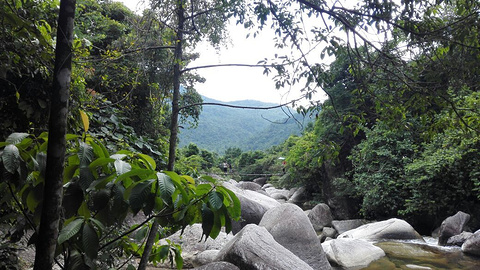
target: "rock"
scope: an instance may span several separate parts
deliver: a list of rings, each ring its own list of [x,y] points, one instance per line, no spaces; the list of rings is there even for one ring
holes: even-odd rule
[[[416,265],[412,264],[406,264],[405,267],[409,269],[427,270],[432,270],[432,268],[425,266]]]
[[[270,197],[276,200],[280,200],[286,202],[288,199],[284,194],[280,193],[272,193],[274,194],[270,195]]]
[[[322,244],[327,255],[328,260],[333,264],[348,268],[356,268],[368,266],[371,262],[379,259],[384,256],[385,256],[385,252],[381,248],[377,247],[370,243],[364,240],[354,239],[348,239],[344,238],[342,239],[336,239],[328,241]]]
[[[480,256],[480,232],[478,231],[476,231],[472,236],[465,241],[461,247],[461,248],[464,253]]]
[[[318,204],[313,208],[311,210],[307,215],[311,222],[315,230],[315,231],[320,232],[326,226],[331,226],[332,224],[333,219],[332,214],[327,204],[321,203],[322,204]]]
[[[232,230],[233,234],[238,233],[245,225],[250,224],[259,224],[259,223],[265,212],[269,209],[281,205],[278,201],[267,196],[254,191],[241,189],[228,183],[223,183],[224,186],[234,192],[239,199],[241,204],[241,217],[240,221],[232,221]]]
[[[219,252],[219,250],[206,250],[202,252],[201,252],[195,256],[195,257],[192,262],[192,264],[194,267],[198,267],[209,264],[209,263],[214,262],[214,261],[217,256]]]
[[[289,203],[293,203],[298,205],[304,203],[307,199],[306,193],[306,189],[305,187],[301,187],[297,189],[291,196],[288,201]]]
[[[459,234],[451,237],[448,239],[446,245],[455,246],[462,246],[465,241],[474,234],[470,232],[463,232]]]
[[[246,190],[250,190],[255,191],[261,190],[262,186],[254,182],[240,181],[237,185],[236,183],[236,187]]]
[[[213,262],[206,265],[201,266],[193,269],[198,270],[240,270],[240,268],[239,268],[233,264],[228,262]]]
[[[259,177],[261,178],[257,178],[253,180],[253,182],[259,184],[260,186],[264,186],[266,183],[268,179],[267,177]]]
[[[324,227],[320,235],[319,236],[319,240],[320,238],[321,242],[325,241],[328,238],[332,239],[336,238],[337,234],[337,232],[334,228],[328,227]]]
[[[232,234],[226,234],[225,232],[221,232],[215,239],[207,238],[206,241],[200,241],[202,236],[203,231],[201,225],[202,224],[194,224],[186,227],[182,235],[181,234],[181,230],[172,235],[166,238],[159,241],[159,244],[162,245],[167,244],[166,239],[170,240],[176,244],[179,244],[182,248],[182,256],[184,260],[184,267],[194,266],[197,254],[207,250],[219,250],[234,237]],[[169,265],[169,262],[165,262],[165,265]]]
[[[221,250],[216,258],[216,261],[226,261],[234,264],[241,269],[260,269],[293,270],[302,270],[313,269],[307,264],[290,251],[275,241],[271,234],[263,227],[252,224],[248,224]]]
[[[266,212],[259,225],[265,227],[275,240],[278,243],[289,250],[314,269],[332,269],[326,258],[326,256],[318,239],[315,231],[308,218],[300,207],[294,204],[287,203],[271,209]]]
[[[442,246],[446,245],[448,239],[451,237],[461,233],[463,231],[466,224],[469,220],[470,219],[470,215],[466,213],[459,211],[454,215],[447,218],[443,221],[440,227],[439,235],[438,244]]]
[[[347,231],[339,235],[338,238],[348,238],[370,240],[383,240],[388,239],[409,240],[413,239],[424,240],[415,230],[412,226],[405,221],[397,218],[393,218],[384,221],[376,222],[363,225],[355,229]]]
[[[359,227],[363,225],[367,224],[367,221],[362,219],[351,219],[349,220],[333,220],[332,223],[333,228],[340,234],[345,232]]]
[[[272,184],[268,183],[264,184],[262,187],[262,189],[265,190],[268,188],[274,188],[274,186]]]

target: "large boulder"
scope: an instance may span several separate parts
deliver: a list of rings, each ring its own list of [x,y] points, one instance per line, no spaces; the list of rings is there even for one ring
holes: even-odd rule
[[[358,228],[359,227],[368,223],[366,220],[362,219],[350,219],[348,220],[333,220],[332,223],[333,228],[339,233],[337,234],[341,234],[347,231]]]
[[[465,241],[461,247],[461,248],[464,253],[480,256],[480,230],[478,231],[477,231]]]
[[[198,265],[195,261],[197,255],[207,250],[219,250],[234,237],[232,234],[227,234],[223,231],[214,239],[208,237],[205,241],[201,241],[203,232],[202,225],[200,224],[193,224],[185,228],[183,234],[179,231],[168,237],[160,240],[159,244],[163,245],[167,244],[167,239],[171,241],[176,244],[179,244],[182,248],[182,256],[184,260],[184,267],[190,267]],[[169,265],[169,262],[165,262],[165,265]]]
[[[420,234],[418,234],[412,226],[405,221],[400,219],[393,218],[388,220],[366,224],[359,227],[355,229],[347,231],[339,235],[338,238],[348,238],[370,240],[386,240],[391,239],[406,240],[410,240],[417,239],[423,241],[423,239]]]
[[[316,232],[320,232],[326,226],[332,226],[333,217],[330,209],[329,206],[323,203],[319,203],[321,204],[318,204],[309,211],[307,215],[311,222]]]
[[[266,183],[268,179],[267,177],[259,177],[261,178],[257,178],[253,180],[253,182],[259,184],[260,186],[264,186]]]
[[[307,263],[314,269],[332,269],[323,250],[315,231],[308,218],[300,207],[293,204],[287,203],[271,209],[265,213],[259,225],[265,227],[277,242],[289,250],[301,259]]]
[[[453,236],[460,234],[463,231],[466,224],[469,220],[470,219],[470,215],[461,211],[459,211],[454,215],[447,218],[443,221],[440,227],[439,234],[438,244],[443,246],[447,244],[448,239]]]
[[[240,268],[239,268],[233,264],[228,262],[214,262],[198,267],[192,269],[199,270],[240,270]]]
[[[294,193],[290,197],[288,201],[290,203],[296,204],[298,205],[302,204],[307,201],[306,187],[301,187],[297,189],[296,189]]]
[[[280,205],[280,203],[274,199],[270,197],[251,190],[244,190],[233,185],[229,183],[223,183],[224,186],[234,192],[239,199],[241,204],[241,217],[240,221],[232,221],[232,230],[233,234],[238,233],[245,225],[250,224],[259,224],[265,212],[271,208],[275,207]]]
[[[290,251],[275,241],[271,234],[263,227],[252,224],[247,224],[219,253],[215,261],[226,261],[232,263],[242,269],[266,269],[289,270],[307,270],[312,269],[307,263],[303,261]]]
[[[242,189],[247,190],[257,191],[262,189],[262,186],[254,182],[242,181],[241,181],[237,184],[236,185],[237,187]]]
[[[385,256],[385,252],[381,248],[377,247],[370,243],[364,240],[356,239],[351,239],[344,238],[340,239],[335,239],[328,241],[324,242],[322,245],[327,255],[328,260],[333,264],[347,268],[358,268],[368,266],[371,262],[379,259],[384,256]]]

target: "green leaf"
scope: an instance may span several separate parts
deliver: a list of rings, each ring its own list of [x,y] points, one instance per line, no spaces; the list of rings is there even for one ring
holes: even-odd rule
[[[174,250],[175,254],[175,261],[177,269],[183,269],[183,259],[181,255],[181,250],[177,249]]]
[[[214,239],[218,236],[221,230],[222,224],[222,219],[223,215],[218,211],[214,211],[216,212],[213,212],[214,216],[214,221],[211,232],[210,232],[209,236]]]
[[[202,207],[202,228],[203,232],[202,237],[202,239],[204,234],[206,236],[205,241],[206,241],[211,232],[214,225],[214,213],[208,208],[206,204],[203,204]]]
[[[83,167],[88,167],[90,163],[94,160],[95,156],[92,146],[89,145],[84,142],[81,142],[79,147],[78,158],[79,156],[80,166]]]
[[[121,175],[126,173],[130,171],[131,171],[132,168],[130,164],[122,160],[116,159],[118,160],[115,160],[114,164],[117,174],[117,175]]]
[[[7,143],[13,144],[15,145],[21,142],[21,141],[29,136],[31,136],[27,133],[13,133],[9,135],[6,140]]]
[[[149,179],[149,180],[135,184],[130,194],[129,201],[130,206],[134,214],[138,213],[146,202],[148,196],[151,191],[151,185],[155,180],[153,179]]]
[[[114,162],[115,160],[116,159],[105,157],[101,157],[94,160],[94,161],[90,163],[89,168],[93,170],[94,169],[100,166],[103,166]]]
[[[146,169],[134,169],[130,171],[125,173],[118,176],[115,182],[119,182],[131,177],[136,176],[142,179],[153,177],[154,177],[155,173],[150,170]]]
[[[5,146],[2,156],[1,155],[5,169],[10,173],[14,175],[17,170],[20,164],[21,159],[20,154],[18,148],[14,145],[12,144]]]
[[[139,156],[141,161],[145,161],[143,162],[147,165],[148,169],[155,170],[156,168],[156,164],[154,160],[154,159],[147,155],[140,153],[136,154]]]
[[[204,195],[205,194],[206,194],[212,190],[212,185],[208,184],[201,184],[196,187],[196,193],[199,197]]]
[[[240,218],[241,214],[241,205],[240,201],[234,192],[222,186],[217,186],[216,190],[223,193],[225,198],[227,198],[227,194],[230,201],[230,205],[227,209],[230,215],[230,217],[234,219],[234,220],[238,220]]]
[[[208,194],[209,201],[212,208],[215,211],[219,210],[223,205],[223,197],[221,193],[214,191],[213,191]]]
[[[157,172],[158,183],[159,189],[161,194],[163,198],[171,197],[174,191],[175,191],[175,187],[170,177],[164,173]]]
[[[99,248],[99,238],[97,233],[93,227],[90,223],[85,223],[83,227],[82,234],[82,238],[83,250],[88,257],[92,259],[94,259],[97,257]]]
[[[80,230],[84,221],[83,219],[75,219],[62,229],[59,234],[58,239],[58,244],[60,245],[64,243],[66,241],[70,239],[77,234]]]

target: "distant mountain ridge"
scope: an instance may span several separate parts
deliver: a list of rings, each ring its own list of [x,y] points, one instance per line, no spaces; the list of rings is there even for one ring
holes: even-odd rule
[[[211,105],[205,105],[199,119],[199,123],[197,128],[187,129],[181,129],[179,137],[180,142],[178,146],[182,147],[190,143],[194,143],[201,148],[221,154],[230,147],[238,147],[244,151],[253,150],[263,150],[281,143],[291,135],[299,135],[302,131],[302,126],[294,119],[287,114],[280,108],[265,110],[261,110],[243,109]],[[204,103],[217,103],[240,106],[253,107],[272,107],[279,104],[269,103],[253,100],[245,100],[229,102],[223,102],[202,96]],[[303,116],[293,113],[295,117],[300,123],[309,121],[304,121]]]

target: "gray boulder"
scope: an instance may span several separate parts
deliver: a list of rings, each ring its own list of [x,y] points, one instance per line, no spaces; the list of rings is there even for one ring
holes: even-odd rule
[[[480,256],[480,231],[477,231],[463,243],[461,247],[462,251],[465,253],[473,255]]]
[[[319,236],[319,240],[320,238],[321,242],[325,241],[328,238],[332,239],[336,238],[337,234],[338,234],[336,230],[334,228],[328,227],[324,227],[320,235]]]
[[[307,200],[306,189],[305,187],[301,187],[297,189],[296,189],[294,193],[290,196],[288,201],[289,203],[300,204],[304,203]]]
[[[412,226],[405,221],[397,218],[393,218],[384,221],[376,222],[363,225],[355,229],[347,231],[339,235],[338,238],[348,238],[370,240],[384,240],[388,239],[409,240],[417,239],[423,241],[423,239],[420,234],[418,234]]]
[[[470,215],[461,211],[459,211],[454,215],[447,218],[443,221],[440,227],[439,234],[438,244],[442,246],[446,245],[449,238],[456,235],[460,234],[463,231],[466,224],[469,220],[470,219]]]
[[[309,211],[307,215],[311,222],[316,232],[320,232],[326,226],[332,226],[333,217],[330,209],[328,205],[321,203],[322,204],[318,204]]]
[[[159,244],[163,245],[167,243],[166,239],[168,239],[176,244],[179,244],[182,248],[182,256],[184,260],[184,267],[191,267],[196,265],[196,256],[201,253],[207,250],[219,250],[234,237],[232,234],[227,234],[223,231],[214,239],[209,237],[204,241],[200,241],[202,237],[203,231],[201,224],[192,224],[194,225],[187,226],[184,231],[182,235],[180,230],[169,237],[160,240]],[[166,266],[169,265],[169,262],[166,262],[162,265]]]
[[[453,246],[462,246],[465,241],[473,235],[473,233],[469,232],[463,232],[459,234],[451,237],[448,239],[446,245]]]
[[[358,268],[368,266],[372,262],[381,258],[385,256],[385,252],[381,248],[377,247],[370,243],[364,240],[356,239],[349,239],[344,238],[340,239],[335,239],[328,241],[324,242],[322,245],[327,255],[328,260],[333,264],[341,266],[347,268]]]
[[[322,248],[321,244],[317,237],[316,233],[308,218],[300,207],[293,204],[287,203],[271,209],[265,213],[259,225],[265,227],[273,237],[277,243],[278,243],[289,250],[309,265],[314,269],[331,269],[331,267]]]
[[[267,177],[259,177],[261,178],[257,178],[253,180],[253,182],[259,184],[260,186],[264,186],[266,183],[268,179]]]
[[[333,220],[332,223],[333,228],[340,234],[350,230],[355,229],[363,225],[367,224],[367,221],[362,219],[351,219],[349,220]]]
[[[259,223],[265,212],[271,208],[278,206],[280,203],[274,199],[270,197],[251,190],[244,190],[228,183],[223,183],[224,186],[234,192],[239,199],[241,204],[241,217],[240,221],[232,221],[232,230],[233,234],[238,233],[245,225],[250,224],[259,224]]]
[[[214,262],[219,252],[219,250],[205,250],[205,251],[198,253],[195,257],[192,262],[192,264],[194,267],[198,267],[209,264],[209,263]]]
[[[248,224],[221,250],[216,258],[216,261],[226,261],[232,263],[242,269],[265,269],[288,270],[306,270],[313,269],[307,264],[290,251],[275,241],[271,234],[263,227],[252,224]]]
[[[240,270],[240,268],[239,268],[233,264],[228,262],[214,262],[192,269],[199,270]]]
[[[236,185],[237,187],[245,190],[249,190],[256,191],[261,190],[262,186],[254,182],[242,181],[241,181],[237,184]]]

